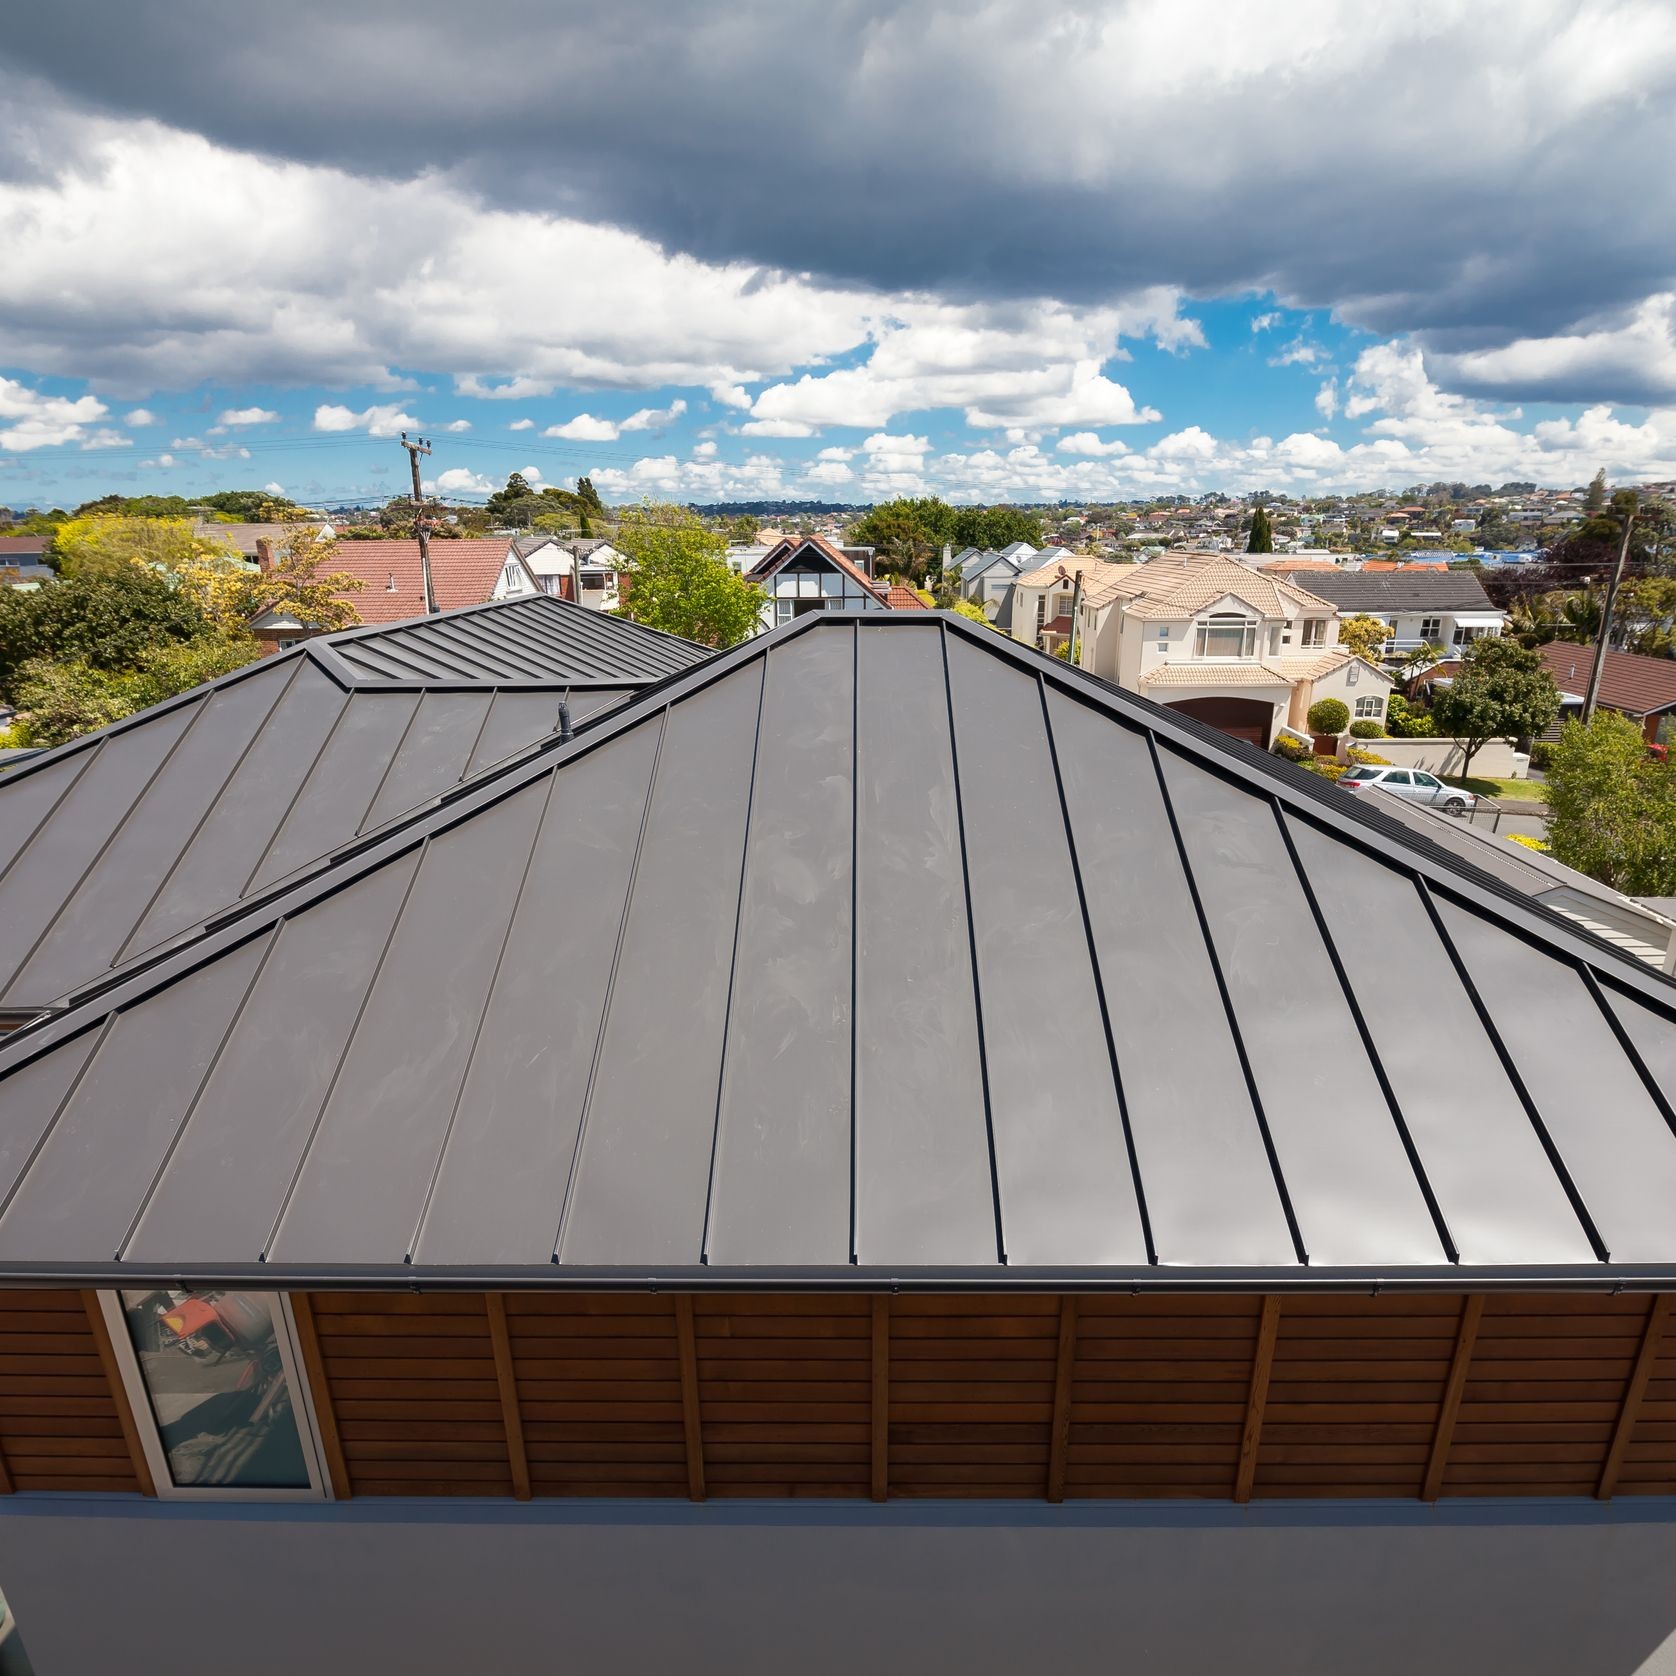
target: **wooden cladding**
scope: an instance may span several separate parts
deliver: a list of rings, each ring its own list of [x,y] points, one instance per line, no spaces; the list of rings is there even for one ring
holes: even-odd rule
[[[110,1379],[96,1325],[82,1293],[70,1290],[0,1291],[0,1463],[7,1491],[141,1491],[149,1487],[136,1471],[136,1455],[123,1428],[127,1413],[121,1388]]]
[[[1676,1301],[1637,1295],[1254,1295],[838,1294],[668,1295],[321,1293],[293,1300],[304,1364],[337,1495],[1090,1499],[1181,1497],[1217,1500],[1676,1494]],[[144,1489],[83,1294],[66,1291],[0,1292],[0,1491]]]

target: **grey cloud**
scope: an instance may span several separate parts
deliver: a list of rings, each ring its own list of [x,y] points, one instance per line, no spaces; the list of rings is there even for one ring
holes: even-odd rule
[[[1409,331],[1452,355],[1560,329],[1668,286],[1676,268],[1676,15],[1655,0],[1468,0],[1426,8],[1263,5],[993,2],[978,8],[937,0],[739,0],[696,9],[680,0],[486,0],[466,13],[442,0],[306,0],[245,11],[230,29],[223,0],[61,0],[15,9],[4,52],[86,106],[152,117],[263,153],[403,178],[436,169],[494,201],[629,226],[675,249],[896,291],[921,288],[957,298],[1053,295],[1081,305],[1157,283],[1208,295],[1262,286],[1386,334]]]

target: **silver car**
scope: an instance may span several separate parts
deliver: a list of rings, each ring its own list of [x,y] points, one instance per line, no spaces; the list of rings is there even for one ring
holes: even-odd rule
[[[1354,793],[1375,786],[1394,795],[1441,809],[1453,815],[1463,815],[1475,808],[1478,800],[1475,794],[1458,787],[1451,786],[1426,771],[1393,767],[1358,765],[1348,769],[1336,784]]]

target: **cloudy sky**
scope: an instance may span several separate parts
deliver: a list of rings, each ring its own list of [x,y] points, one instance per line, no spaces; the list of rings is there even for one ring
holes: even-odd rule
[[[1582,482],[1602,464],[1618,479],[1676,477],[1676,7],[1660,0],[817,0],[477,0],[301,0],[228,12],[224,0],[59,0],[15,9],[0,45],[0,503],[68,503],[105,490],[185,492],[271,483],[304,500],[381,496],[403,483],[402,427],[433,437],[432,480],[467,499],[517,469],[554,484],[586,471],[609,497],[868,499],[929,489],[963,500],[1123,497],[1205,489],[1377,487],[1440,478]]]

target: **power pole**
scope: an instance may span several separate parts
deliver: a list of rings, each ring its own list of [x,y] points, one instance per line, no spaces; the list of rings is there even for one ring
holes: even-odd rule
[[[1075,574],[1071,607],[1070,628],[1068,640],[1068,661],[1073,665],[1077,665],[1078,653],[1077,641],[1083,585],[1083,571],[1079,569]]]
[[[1589,725],[1596,710],[1605,657],[1611,630],[1614,605],[1626,562],[1628,550],[1638,508],[1633,499],[1627,511],[1619,552],[1609,580],[1602,608],[1600,628],[1581,716],[1584,727]]]
[[[426,614],[436,614],[437,607],[431,569],[427,531],[423,515],[424,502],[419,461],[421,455],[429,456],[432,452],[431,444],[421,439],[410,441],[405,430],[400,437],[401,446],[409,452],[412,476],[411,500],[415,510],[415,526],[421,561]]]

